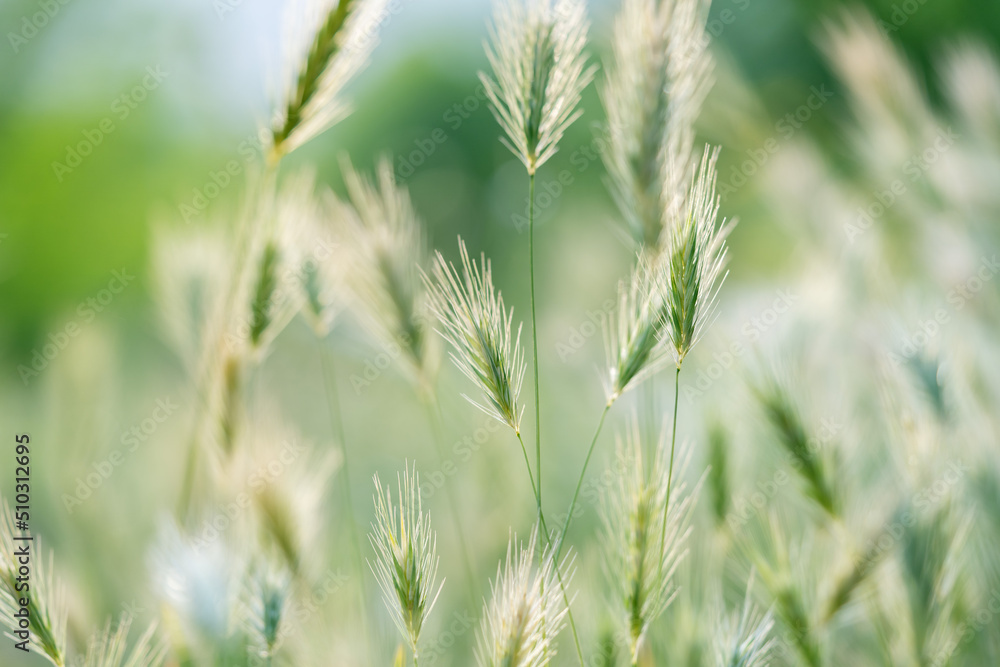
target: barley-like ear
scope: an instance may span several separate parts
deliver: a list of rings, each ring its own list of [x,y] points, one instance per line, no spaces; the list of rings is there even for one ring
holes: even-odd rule
[[[618,308],[607,319],[604,325],[604,337],[609,368],[608,405],[612,404],[624,393],[660,368],[671,356],[669,340],[663,329],[665,325],[663,286],[657,282],[663,275],[650,258],[640,255],[628,284],[624,281],[619,284]]]
[[[293,24],[304,14],[306,24],[289,26],[289,43],[286,47],[289,64],[283,97],[271,125],[272,159],[280,158],[321,133],[346,116],[351,109],[342,96],[343,87],[368,63],[369,56],[378,42],[378,31],[386,16],[388,0],[307,0],[307,12],[302,12],[301,3],[292,2]]]
[[[635,664],[650,625],[658,618],[672,601],[676,593],[673,575],[686,553],[685,543],[690,533],[690,520],[697,488],[693,494],[684,494],[684,484],[677,485],[676,494],[683,499],[672,504],[664,522],[667,487],[667,472],[664,458],[665,442],[662,438],[651,460],[641,442],[637,420],[633,419],[624,439],[619,439],[617,449],[616,482],[602,498],[602,516],[608,575],[621,607],[631,660]]]
[[[670,222],[661,270],[667,273],[662,280],[668,287],[665,293],[667,323],[663,328],[673,348],[678,369],[686,356],[701,337],[713,318],[718,292],[726,276],[723,270],[727,253],[725,239],[732,225],[716,225],[720,199],[715,192],[718,149],[712,150],[706,146],[697,175],[691,186],[682,215]]]
[[[478,667],[546,667],[556,655],[556,638],[563,626],[568,608],[565,604],[556,567],[560,568],[563,584],[567,584],[572,576],[571,560],[565,559],[562,565],[557,565],[551,547],[543,551],[539,565],[535,566],[538,530],[536,526],[527,545],[518,543],[516,536],[512,536],[508,546],[505,564],[498,566],[496,580],[491,583],[492,597],[486,608],[477,641],[476,658]]]
[[[486,402],[480,403],[466,396],[468,400],[487,414],[508,425],[518,434],[523,407],[517,403],[526,366],[520,340],[520,324],[515,334],[512,326],[513,310],[506,309],[502,296],[493,285],[490,262],[482,255],[479,264],[470,259],[464,242],[459,238],[459,246],[462,262],[462,274],[438,252],[433,267],[433,280],[424,275],[429,295],[429,307],[440,322],[439,334],[454,347],[451,357],[460,370],[482,390]]]
[[[19,600],[26,599],[29,618],[28,645],[57,667],[63,667],[67,664],[66,641],[66,625],[67,609],[64,590],[54,576],[53,557],[51,553],[46,565],[40,541],[37,537],[30,541],[21,538],[25,536],[16,527],[15,518],[5,498],[0,500],[0,614],[7,628],[20,628],[18,620],[15,616],[22,608]],[[29,589],[25,590],[19,580],[17,554],[25,547],[34,555],[32,559],[33,570]],[[18,637],[8,632],[15,642],[25,641],[25,637]]]
[[[746,592],[741,613],[723,618],[715,646],[715,663],[717,667],[765,667],[770,664],[775,645],[774,639],[770,637],[774,624],[771,610],[763,614],[753,605],[751,596],[755,574],[752,572],[747,584]]]
[[[291,592],[291,573],[284,566],[265,560],[251,571],[246,579],[242,597],[243,613],[242,624],[248,636],[252,648],[262,658],[272,658],[279,646],[288,626],[289,599]]]
[[[491,43],[486,49],[495,79],[480,73],[494,116],[507,136],[501,140],[522,162],[531,175],[554,154],[565,129],[583,113],[576,109],[582,92],[593,77],[594,69],[586,66],[584,52],[588,27],[583,0],[495,0],[492,26],[490,31]]]
[[[769,378],[753,389],[769,421],[776,432],[779,442],[792,458],[796,468],[805,483],[807,494],[832,516],[838,516],[838,504],[820,454],[812,440],[808,437],[806,429],[795,403],[779,379]]]
[[[105,626],[104,630],[93,638],[88,647],[83,667],[157,667],[163,663],[167,650],[167,644],[155,636],[156,628],[155,623],[150,625],[135,643],[126,660],[126,653],[128,646],[128,633],[132,622],[131,618],[123,617],[113,633],[110,628],[110,622]]]
[[[339,260],[345,263],[346,280],[364,324],[387,347],[398,345],[404,349],[417,379],[425,382],[435,363],[432,346],[426,336],[424,296],[418,275],[426,260],[426,244],[423,230],[406,189],[396,184],[391,159],[383,158],[377,164],[377,183],[360,176],[346,159],[341,164],[351,204],[331,199],[333,214],[345,239]]]
[[[606,68],[608,77],[600,93],[608,118],[608,149],[603,155],[611,183],[612,192],[636,242],[647,249],[656,250],[665,223],[684,201],[691,175],[693,126],[711,82],[711,60],[707,47],[709,41],[704,29],[708,3],[703,0],[625,0],[614,24],[612,44],[613,55]]]
[[[390,489],[383,487],[377,475],[374,479],[376,492],[375,501],[376,514],[370,539],[377,556],[371,566],[382,590],[385,604],[397,628],[409,645],[416,659],[420,634],[424,623],[431,611],[443,586],[436,583],[438,563],[435,534],[431,527],[430,518],[422,509],[419,477],[414,463],[413,468],[407,467],[397,480],[398,498],[394,504]]]

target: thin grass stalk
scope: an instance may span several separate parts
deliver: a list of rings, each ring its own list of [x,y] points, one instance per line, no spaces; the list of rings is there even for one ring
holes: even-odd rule
[[[533,354],[534,393],[535,401],[536,460],[537,489],[536,496],[539,518],[542,516],[542,480],[540,431],[541,433],[538,356],[537,327],[534,270],[534,213],[535,203],[534,199],[535,179],[535,173],[532,169],[529,173],[529,267]]]
[[[666,546],[665,541],[665,534],[667,518],[669,511],[672,482],[672,476],[674,461],[677,425],[679,390],[679,378],[681,367],[680,363],[678,363],[675,374],[675,396],[673,412],[672,432],[670,456],[669,460],[665,504],[661,530],[661,543],[660,547],[661,557],[665,550]]]
[[[582,486],[583,481],[598,438],[600,434],[609,411],[614,401],[610,399],[603,410],[591,442],[580,474],[568,512],[566,521],[563,525],[556,547],[555,556],[557,560],[560,556],[564,541],[569,528]]]

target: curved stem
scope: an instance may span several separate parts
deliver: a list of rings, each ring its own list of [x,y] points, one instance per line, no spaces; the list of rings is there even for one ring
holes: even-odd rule
[[[665,534],[667,521],[667,517],[669,510],[675,449],[677,426],[677,422],[679,391],[679,383],[680,365],[676,367],[675,380],[675,396],[673,412],[672,433],[670,455],[668,469],[668,474],[665,505],[661,528],[661,551],[660,566],[662,569],[662,555],[665,549]]]
[[[535,424],[536,464],[535,468],[538,481],[536,495],[539,517],[542,513],[542,479],[540,433],[541,429],[540,420],[540,407],[537,322],[536,313],[535,284],[534,273],[534,207],[535,174],[532,170],[529,174],[529,199],[528,203],[529,221],[529,259],[530,295],[532,330],[534,390],[535,404]]]
[[[597,440],[602,429],[607,415],[614,401],[609,400],[601,414],[601,416],[591,442],[575,489],[571,504],[564,523],[557,543],[555,555],[557,560],[561,552],[566,534],[570,525],[586,471],[593,453]]]

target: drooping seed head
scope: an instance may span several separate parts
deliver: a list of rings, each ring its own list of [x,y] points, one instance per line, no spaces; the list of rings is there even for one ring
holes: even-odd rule
[[[565,129],[583,113],[576,109],[582,92],[593,76],[593,69],[586,66],[583,50],[588,26],[582,0],[495,0],[493,22],[490,32],[491,43],[486,50],[495,78],[480,74],[495,117],[506,135],[502,141],[522,162],[531,174],[554,154]]]
[[[624,393],[660,368],[671,356],[668,338],[663,331],[665,324],[663,286],[658,282],[664,275],[647,256],[639,256],[630,281],[619,283],[618,311],[610,313],[604,325],[604,334],[607,358],[609,367],[608,402],[612,403]]]
[[[391,160],[384,158],[377,164],[377,183],[360,176],[346,160],[342,164],[350,202],[330,201],[344,241],[337,259],[344,263],[345,280],[364,324],[387,347],[400,346],[418,379],[426,380],[425,376],[433,371],[435,355],[425,327],[425,297],[418,275],[426,260],[426,245],[422,228],[407,191],[396,184]]]
[[[457,367],[482,390],[485,401],[481,403],[466,397],[474,405],[519,433],[523,408],[518,402],[526,365],[520,341],[521,328],[513,330],[513,310],[506,309],[502,296],[493,285],[490,262],[482,255],[479,264],[470,259],[464,242],[459,239],[462,268],[461,273],[438,252],[434,262],[433,279],[425,275],[429,298],[429,307],[440,322],[439,334],[453,347],[451,356]]]

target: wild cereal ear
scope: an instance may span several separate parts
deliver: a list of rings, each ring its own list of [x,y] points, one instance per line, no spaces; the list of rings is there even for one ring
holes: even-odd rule
[[[480,73],[494,115],[506,136],[500,139],[522,162],[531,175],[555,153],[564,131],[583,113],[577,109],[583,89],[592,81],[595,68],[587,67],[584,52],[588,27],[583,0],[495,0],[492,26],[486,52],[493,71],[493,77]]]
[[[482,390],[485,402],[481,403],[466,397],[471,403],[499,421],[508,425],[519,435],[523,408],[518,402],[526,365],[520,341],[521,326],[513,330],[513,311],[506,308],[501,293],[494,288],[490,263],[483,254],[478,264],[470,258],[464,242],[459,239],[462,268],[461,273],[438,252],[434,261],[433,278],[423,276],[429,293],[428,305],[440,323],[439,333],[453,348],[451,356],[457,367]]]
[[[385,19],[388,0],[308,0],[304,13],[302,3],[289,3],[296,15],[290,17],[288,29],[287,62],[284,73],[283,94],[271,125],[271,160],[275,162],[344,118],[351,109],[342,94],[347,83],[367,65],[369,57],[378,42],[378,31]]]
[[[369,537],[376,554],[375,562],[369,564],[382,590],[385,604],[397,628],[410,647],[416,659],[419,651],[418,643],[424,623],[434,606],[443,586],[436,583],[438,564],[436,533],[431,529],[430,516],[423,511],[420,494],[420,480],[414,463],[412,470],[408,465],[397,479],[398,497],[394,503],[390,489],[384,487],[375,474],[375,520]]]

